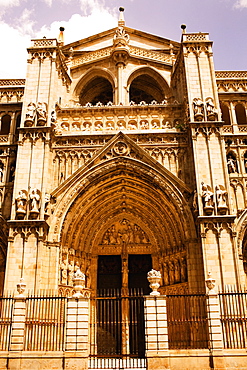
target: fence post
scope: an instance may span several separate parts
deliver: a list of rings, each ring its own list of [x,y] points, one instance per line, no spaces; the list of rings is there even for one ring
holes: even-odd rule
[[[21,359],[20,352],[24,350],[25,325],[26,317],[26,299],[23,293],[24,293],[26,285],[22,279],[20,279],[20,283],[16,285],[19,294],[14,298],[13,305],[14,303],[12,322],[12,327],[10,341],[10,345],[11,357],[9,360],[8,368],[10,369],[17,370],[21,368]]]
[[[221,322],[220,311],[219,298],[217,293],[214,289],[215,287],[215,280],[211,278],[211,273],[208,273],[208,279],[206,280],[207,292],[207,311],[209,327],[210,355],[210,364],[212,368],[222,369],[226,369],[223,351],[224,346],[223,343],[223,335]]]
[[[88,369],[88,363],[89,347],[88,343],[89,321],[89,298],[69,298],[67,308],[66,342],[65,353],[65,368],[72,369],[84,370]]]
[[[147,369],[153,369],[160,370],[169,369],[169,361],[168,338],[167,316],[166,305],[166,296],[145,296],[144,299],[145,325],[146,339],[146,349],[147,365]]]

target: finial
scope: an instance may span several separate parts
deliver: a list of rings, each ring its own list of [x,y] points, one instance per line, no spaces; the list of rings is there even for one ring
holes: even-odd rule
[[[184,24],[182,24],[181,27],[183,33],[186,33],[186,25]]]
[[[58,43],[62,45],[64,45],[64,33],[63,33],[65,29],[64,27],[60,27],[59,30],[60,32],[58,38]]]
[[[120,27],[124,27],[125,25],[124,14],[123,16],[124,8],[122,7],[120,7],[119,10],[120,13],[119,16],[118,26]]]

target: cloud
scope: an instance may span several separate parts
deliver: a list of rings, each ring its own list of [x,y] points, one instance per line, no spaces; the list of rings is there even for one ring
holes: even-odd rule
[[[8,37],[1,37],[0,40],[1,57],[0,70],[0,78],[24,78],[26,73],[26,66],[27,54],[26,49],[30,44],[30,36],[26,34],[21,34],[18,29],[14,28],[3,22],[0,22],[0,35],[8,35]]]
[[[74,14],[67,22],[61,21],[57,21],[52,23],[49,27],[43,26],[36,36],[40,37],[55,38],[58,36],[60,26],[63,26],[65,29],[64,35],[66,44],[76,41],[89,36],[117,26],[117,17],[115,17],[111,14],[105,9],[94,9],[89,16],[82,16],[78,14]]]
[[[234,8],[247,8],[247,0],[239,0],[235,3]]]
[[[69,21],[58,21],[54,22],[49,26],[43,26],[38,32],[34,32],[34,27],[33,14],[31,10],[24,9],[23,13],[14,26],[9,25],[5,22],[0,20],[0,35],[7,35],[7,37],[1,37],[0,40],[1,59],[0,68],[0,78],[25,78],[26,72],[26,68],[27,54],[26,50],[31,44],[30,40],[33,38],[42,38],[46,35],[46,38],[57,38],[59,33],[59,27],[61,26],[65,27],[65,43],[67,44],[100,32],[117,26],[117,15],[115,16],[110,13],[108,9],[94,7],[97,1],[93,0],[89,1],[92,6],[90,15],[84,16],[77,14],[72,15]]]
[[[6,7],[6,8],[8,7],[17,6],[21,3],[20,2],[19,0],[0,0],[0,6],[2,7]]]

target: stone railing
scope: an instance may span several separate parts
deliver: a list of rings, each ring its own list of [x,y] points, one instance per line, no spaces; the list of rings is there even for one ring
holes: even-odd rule
[[[84,107],[76,109],[63,108],[57,111],[57,118],[55,126],[55,134],[79,134],[79,132],[87,134],[92,132],[99,133],[106,133],[108,134],[117,131],[130,131],[134,132],[140,130],[148,133],[151,130],[164,130],[168,132],[180,131],[177,129],[183,125],[181,118],[181,105],[169,105],[165,106],[159,105],[148,105],[146,106],[106,107],[91,109],[90,110]],[[80,112],[79,117],[78,112]]]
[[[194,42],[209,41],[209,34],[207,33],[187,33],[182,35],[184,43],[185,42]]]
[[[216,71],[215,73],[216,79],[247,79],[247,71]]]
[[[6,87],[7,86],[21,86],[25,85],[25,79],[0,79],[0,87],[2,86]]]
[[[48,39],[45,38],[41,39],[35,39],[31,40],[31,47],[36,47],[34,48],[39,47],[43,48],[50,47],[56,47],[57,45],[57,40],[55,39]]]

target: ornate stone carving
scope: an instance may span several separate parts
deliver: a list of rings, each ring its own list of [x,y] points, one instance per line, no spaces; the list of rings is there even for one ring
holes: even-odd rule
[[[203,183],[203,182],[201,183],[202,187],[202,192],[203,208],[206,215],[210,215],[213,213],[214,207],[214,203],[213,198],[214,194],[210,186]]]
[[[227,157],[227,161],[228,173],[236,173],[238,172],[237,167],[237,163],[236,158],[235,160],[231,154],[230,153]]]
[[[208,293],[213,294],[211,293],[215,293],[214,289],[215,289],[216,282],[215,279],[212,278],[211,273],[212,272],[208,272],[208,278],[205,280],[207,289],[208,289]]]
[[[23,298],[25,297],[24,293],[25,291],[26,285],[23,278],[20,278],[20,283],[17,284],[17,288],[18,294],[16,297],[17,298]]]
[[[25,216],[27,212],[27,206],[28,194],[26,190],[20,190],[18,194],[18,195],[15,200],[16,208],[16,219],[24,219]]]
[[[85,287],[85,274],[81,272],[80,267],[76,262],[75,268],[75,272],[73,277],[73,281],[75,293],[73,294],[73,298],[82,298],[83,296],[82,291]]]
[[[128,146],[125,142],[121,141],[119,141],[114,145],[113,150],[115,154],[120,156],[121,155],[128,155],[130,150]]]
[[[110,245],[125,243],[128,244],[148,244],[149,240],[145,232],[136,224],[135,224],[124,218],[124,219],[115,223],[104,233],[101,244]]]

